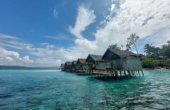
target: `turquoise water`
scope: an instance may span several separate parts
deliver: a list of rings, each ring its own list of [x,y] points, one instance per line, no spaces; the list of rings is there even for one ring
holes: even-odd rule
[[[58,71],[40,70],[0,70],[0,110],[5,110],[12,109],[16,110],[21,109],[28,110],[26,109],[55,110],[74,110],[76,109],[81,110],[92,109],[101,110],[105,109],[112,110],[127,110],[160,109],[170,109],[170,70],[164,70],[161,71],[157,70],[152,70],[144,71],[145,76],[137,77],[118,78],[100,79],[92,77],[92,78],[87,75],[79,75],[75,73],[62,72]]]

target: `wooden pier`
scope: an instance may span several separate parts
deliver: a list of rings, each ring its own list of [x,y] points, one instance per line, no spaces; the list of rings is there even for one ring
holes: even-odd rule
[[[115,77],[121,77],[126,76],[124,77],[131,76],[129,77],[135,76],[139,76],[143,75],[144,76],[143,70],[115,70],[117,71],[111,70],[91,70],[87,71],[92,78],[93,76],[96,77],[94,76],[101,77],[105,77],[103,78],[112,77],[110,76]]]
[[[70,72],[81,73],[86,73],[88,71],[86,70],[73,70]]]

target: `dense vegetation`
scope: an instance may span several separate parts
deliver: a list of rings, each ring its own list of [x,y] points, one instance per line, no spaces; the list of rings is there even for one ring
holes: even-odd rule
[[[144,50],[145,54],[146,55],[140,54],[142,61],[143,68],[144,67],[151,68],[155,68],[153,67],[158,66],[163,67],[170,68],[170,41],[166,41],[168,42],[160,47],[156,47],[149,44],[147,44],[144,46]]]
[[[144,49],[144,53],[143,54],[139,54],[141,58],[141,60],[143,67],[148,68],[163,67],[170,68],[170,41],[166,41],[168,42],[160,47],[156,47],[149,44],[146,44],[143,49]],[[141,38],[134,33],[132,33],[127,39],[126,50],[129,51],[133,45],[134,47],[135,45],[136,51],[138,54],[137,48],[135,43]],[[117,44],[113,44],[115,45],[110,45],[109,48],[121,50],[122,49],[123,51],[123,46],[122,44],[120,48]]]

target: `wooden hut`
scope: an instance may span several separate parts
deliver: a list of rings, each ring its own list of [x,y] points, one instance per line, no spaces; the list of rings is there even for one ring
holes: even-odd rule
[[[66,64],[61,64],[61,67],[60,65],[62,72],[64,69],[64,65]]]
[[[71,71],[72,69],[72,62],[66,62],[65,65],[65,70],[67,71]]]
[[[102,60],[108,60],[113,61],[114,69],[119,70],[142,70],[142,67],[139,55],[136,54],[130,51],[120,50],[114,50],[110,48],[108,48],[104,54],[102,58]]]
[[[84,64],[86,59],[78,58],[76,66],[76,70],[83,70],[83,64]]]
[[[89,64],[86,62],[85,62],[82,64],[83,70],[89,70],[90,68]]]
[[[99,60],[95,61],[96,70],[108,70],[112,69],[111,66],[110,61],[108,60]]]
[[[73,72],[77,69],[76,68],[77,61],[72,61],[72,70]]]
[[[95,64],[98,64],[95,62],[101,60],[102,56],[101,55],[97,55],[89,54],[88,57],[87,57],[85,62],[88,63],[87,67],[88,65],[88,69],[93,70],[91,69],[96,69],[96,65],[97,66],[99,66]],[[99,67],[97,67],[97,68],[98,68]]]

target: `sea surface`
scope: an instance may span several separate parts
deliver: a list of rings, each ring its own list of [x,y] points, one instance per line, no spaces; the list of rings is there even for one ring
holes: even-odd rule
[[[0,70],[0,110],[77,110],[112,110],[157,110],[155,109],[164,110],[170,110],[170,70],[145,70],[144,72],[145,76],[138,76],[118,78],[114,78],[104,79],[92,77],[84,74],[78,74],[74,73],[64,72],[53,70],[45,70]]]

